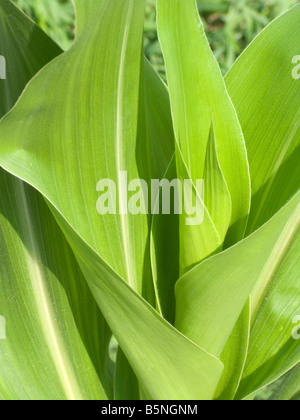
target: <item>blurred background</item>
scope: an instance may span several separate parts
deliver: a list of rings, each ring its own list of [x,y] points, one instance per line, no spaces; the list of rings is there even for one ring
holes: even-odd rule
[[[295,5],[299,0],[198,0],[199,11],[203,19],[211,46],[221,67],[224,75],[232,65],[237,57],[260,31],[271,21],[289,8]],[[74,12],[71,0],[14,0],[19,7],[34,20],[64,49],[68,49],[74,37]],[[145,54],[159,73],[165,80],[165,71],[161,52],[157,37],[155,18],[155,6],[156,0],[146,0],[146,8],[144,42]]]
[[[202,0],[198,0],[198,5],[199,11],[203,19],[207,35],[212,49],[221,67],[223,74],[226,74],[229,69],[241,53],[253,39],[268,23],[288,9],[300,1],[298,0],[212,0],[208,1]],[[164,75],[164,67],[156,32],[155,25],[155,4],[156,0],[147,0],[145,31],[145,51],[147,56],[159,72]]]
[[[291,7],[300,2],[299,0],[198,0],[199,11],[203,19],[210,44],[224,74],[226,73],[240,54],[260,31],[271,21]],[[74,38],[75,20],[73,5],[71,0],[13,0],[20,8],[43,28],[46,33],[52,38],[65,50],[69,48]],[[157,36],[155,17],[156,19],[155,6],[156,0],[146,0],[146,8],[144,38],[144,46],[146,55],[163,79],[165,79],[165,72],[163,60]],[[256,399],[264,400],[271,399],[283,380],[283,378],[274,384],[262,390],[257,394]]]

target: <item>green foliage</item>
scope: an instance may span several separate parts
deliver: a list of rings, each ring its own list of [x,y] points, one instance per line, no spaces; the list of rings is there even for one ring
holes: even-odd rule
[[[300,0],[212,0],[208,2],[204,0],[198,0],[198,7],[203,19],[209,42],[217,58],[224,75],[233,64],[235,60],[254,38],[267,24],[289,8],[296,4]],[[16,4],[56,41],[64,49],[69,48],[74,37],[74,13],[71,0],[14,0]],[[146,0],[144,39],[145,53],[157,72],[165,79],[165,68],[160,46],[157,35],[156,24],[156,0]]]
[[[0,55],[6,58],[8,78],[0,81],[0,178],[0,312],[7,322],[7,340],[0,340],[0,399],[102,400],[109,399],[194,400],[299,399],[300,342],[294,337],[295,316],[300,314],[300,188],[298,167],[300,156],[300,82],[294,68],[300,45],[300,4],[276,20],[253,41],[224,78],[212,52],[194,0],[157,0],[159,44],[164,56],[168,89],[141,51],[144,26],[144,3],[140,0],[75,0],[78,36],[65,53],[9,0],[0,0]],[[163,178],[187,182],[189,189],[181,214],[160,211],[161,190],[157,190],[149,212],[150,190],[141,187]],[[124,195],[128,182],[137,179],[143,182]],[[214,3],[215,13],[226,11],[225,4]]]
[[[249,44],[259,32],[273,20],[289,8],[298,3],[298,0],[240,0],[236,1],[228,0],[217,0],[214,2],[207,2],[199,0],[199,10],[205,18],[206,28],[211,46],[217,58],[224,73],[231,67],[236,59]]]
[[[236,59],[254,38],[267,24],[289,8],[298,3],[299,0],[212,0],[208,2],[204,0],[198,0],[198,7],[204,23],[208,39],[223,72],[225,74],[233,64]],[[163,60],[157,36],[155,21],[155,8],[156,0],[147,0],[145,27],[145,51],[147,56],[156,69],[162,76],[165,80],[165,73]]]
[[[74,21],[75,19],[73,6],[71,0],[14,0],[17,6],[19,7],[30,17],[55,41],[64,49],[68,49],[74,37]]]

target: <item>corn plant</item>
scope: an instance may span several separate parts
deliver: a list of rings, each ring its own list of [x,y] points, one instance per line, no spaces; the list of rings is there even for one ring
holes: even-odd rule
[[[243,53],[224,79],[209,46],[194,0],[157,0],[157,28],[165,62],[168,82],[166,86],[142,55],[144,4],[142,0],[75,0],[77,22],[76,38],[70,49],[64,52],[9,0],[0,0],[0,53],[7,70],[0,81],[0,163],[1,167],[0,222],[0,398],[6,400],[35,399],[60,400],[139,400],[230,400],[253,399],[257,391],[283,378],[272,399],[299,399],[300,334],[299,185],[300,132],[300,6],[295,6],[268,26]],[[174,211],[178,199],[173,179],[189,185],[187,205],[181,211]],[[161,211],[167,183],[174,194],[169,211]],[[164,179],[154,195],[144,187]],[[199,210],[201,222],[192,223]],[[141,180],[133,189],[132,180]]]

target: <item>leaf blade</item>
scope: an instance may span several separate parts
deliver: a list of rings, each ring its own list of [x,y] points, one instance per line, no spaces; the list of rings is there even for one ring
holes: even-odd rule
[[[249,235],[270,219],[299,189],[299,180],[297,166],[299,159],[300,119],[298,103],[300,85],[292,76],[293,65],[292,58],[299,53],[299,21],[300,7],[297,5],[270,24],[253,42],[240,57],[229,72],[225,79],[228,90],[237,111],[243,130],[247,147],[252,183],[252,206],[247,231]]]
[[[220,70],[208,44],[198,13],[195,2],[191,0],[177,0],[173,3],[169,0],[159,0],[157,4],[158,12],[158,29],[160,41],[164,55],[169,86],[174,126],[177,143],[192,179],[196,186],[196,179],[203,179],[207,145],[211,124],[211,116],[214,115],[217,151],[221,167],[232,198],[232,206],[231,231],[228,237],[228,245],[235,243],[243,237],[249,211],[250,201],[250,187],[249,172],[245,146],[243,137],[236,113],[228,95]]]
[[[106,345],[111,334],[94,301],[71,251],[41,196],[31,188],[1,169],[0,174],[1,181],[0,214],[1,235],[0,250],[0,310],[5,315],[7,327],[7,340],[0,342],[1,373],[0,378],[1,399],[106,399],[111,393],[110,381],[105,370]],[[0,113],[1,117],[11,107],[30,78],[48,62],[62,52],[47,36],[9,1],[0,0],[1,24],[0,31],[1,51],[6,57],[9,71],[7,79],[1,82]],[[98,334],[90,338],[89,333],[91,326],[98,330]],[[82,312],[82,306],[86,303],[89,308],[89,313]],[[79,300],[75,290],[80,290],[81,299]],[[60,243],[59,250],[56,242]]]

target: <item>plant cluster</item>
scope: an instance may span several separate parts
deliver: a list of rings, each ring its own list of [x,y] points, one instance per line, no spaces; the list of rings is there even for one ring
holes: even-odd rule
[[[0,53],[7,77],[0,80],[0,265],[0,400],[106,400],[231,400],[254,399],[258,391],[280,379],[278,387],[265,390],[267,399],[299,399],[300,339],[300,189],[299,170],[300,148],[300,4],[293,7],[261,32],[238,59],[224,78],[210,47],[194,0],[157,0],[157,30],[166,70],[167,87],[142,52],[145,2],[141,0],[76,0],[76,38],[69,50],[64,51],[9,0],[0,0]],[[188,192],[181,212],[171,210],[176,204],[174,180],[188,183]],[[152,181],[165,180],[156,195],[151,213],[146,210]],[[198,210],[203,216],[200,223],[186,223]],[[169,212],[160,210],[169,186]],[[111,195],[118,201],[111,207]],[[134,204],[132,212],[126,200]]]

